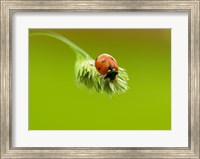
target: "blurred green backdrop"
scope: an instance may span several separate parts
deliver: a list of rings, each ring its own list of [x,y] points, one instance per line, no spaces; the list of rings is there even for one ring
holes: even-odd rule
[[[171,130],[171,29],[53,29],[49,30],[45,29],[45,31],[52,31],[64,36],[82,48],[87,52],[95,59],[99,54],[106,53],[111,54],[118,62],[119,66],[126,69],[129,75],[129,85],[130,89],[125,93],[112,98],[108,96],[89,91],[85,88],[77,87],[74,76],[75,53],[64,43],[50,37],[40,36],[29,37],[29,129],[32,130]],[[28,33],[42,31],[44,30],[30,29]]]

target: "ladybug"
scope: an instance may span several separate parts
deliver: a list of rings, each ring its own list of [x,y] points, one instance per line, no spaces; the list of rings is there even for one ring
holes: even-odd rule
[[[117,62],[111,55],[107,54],[102,54],[98,56],[95,61],[95,67],[98,72],[105,78],[103,79],[107,79],[107,78],[111,80],[111,81],[116,79],[116,75],[118,74],[118,66]]]

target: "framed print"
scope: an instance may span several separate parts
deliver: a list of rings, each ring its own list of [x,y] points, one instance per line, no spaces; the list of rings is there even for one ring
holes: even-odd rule
[[[192,1],[188,0],[184,1],[113,1],[41,1],[1,0],[1,71],[1,96],[0,100],[1,106],[1,158],[145,158],[199,158],[199,32],[199,0]]]

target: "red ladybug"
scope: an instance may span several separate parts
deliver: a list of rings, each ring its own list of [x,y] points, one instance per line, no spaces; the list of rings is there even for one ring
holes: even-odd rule
[[[118,66],[117,62],[111,55],[107,54],[102,54],[98,56],[95,61],[95,66],[97,71],[103,76],[104,76],[104,79],[109,78],[111,80],[117,79],[116,78],[117,73],[118,75]]]

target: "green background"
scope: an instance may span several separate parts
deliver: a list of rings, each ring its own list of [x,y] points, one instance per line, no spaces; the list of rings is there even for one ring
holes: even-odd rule
[[[117,61],[119,66],[126,69],[129,75],[129,89],[126,93],[118,95],[112,98],[106,95],[96,93],[95,91],[89,91],[83,87],[78,87],[75,82],[74,71],[74,66],[76,58],[75,53],[64,43],[50,37],[40,36],[29,37],[29,129],[32,130],[171,130],[171,29],[55,29],[49,30],[45,29],[45,31],[53,31],[66,37],[82,48],[87,52],[95,59],[99,54],[106,53],[111,54]],[[30,29],[28,33],[42,31],[43,30]]]

